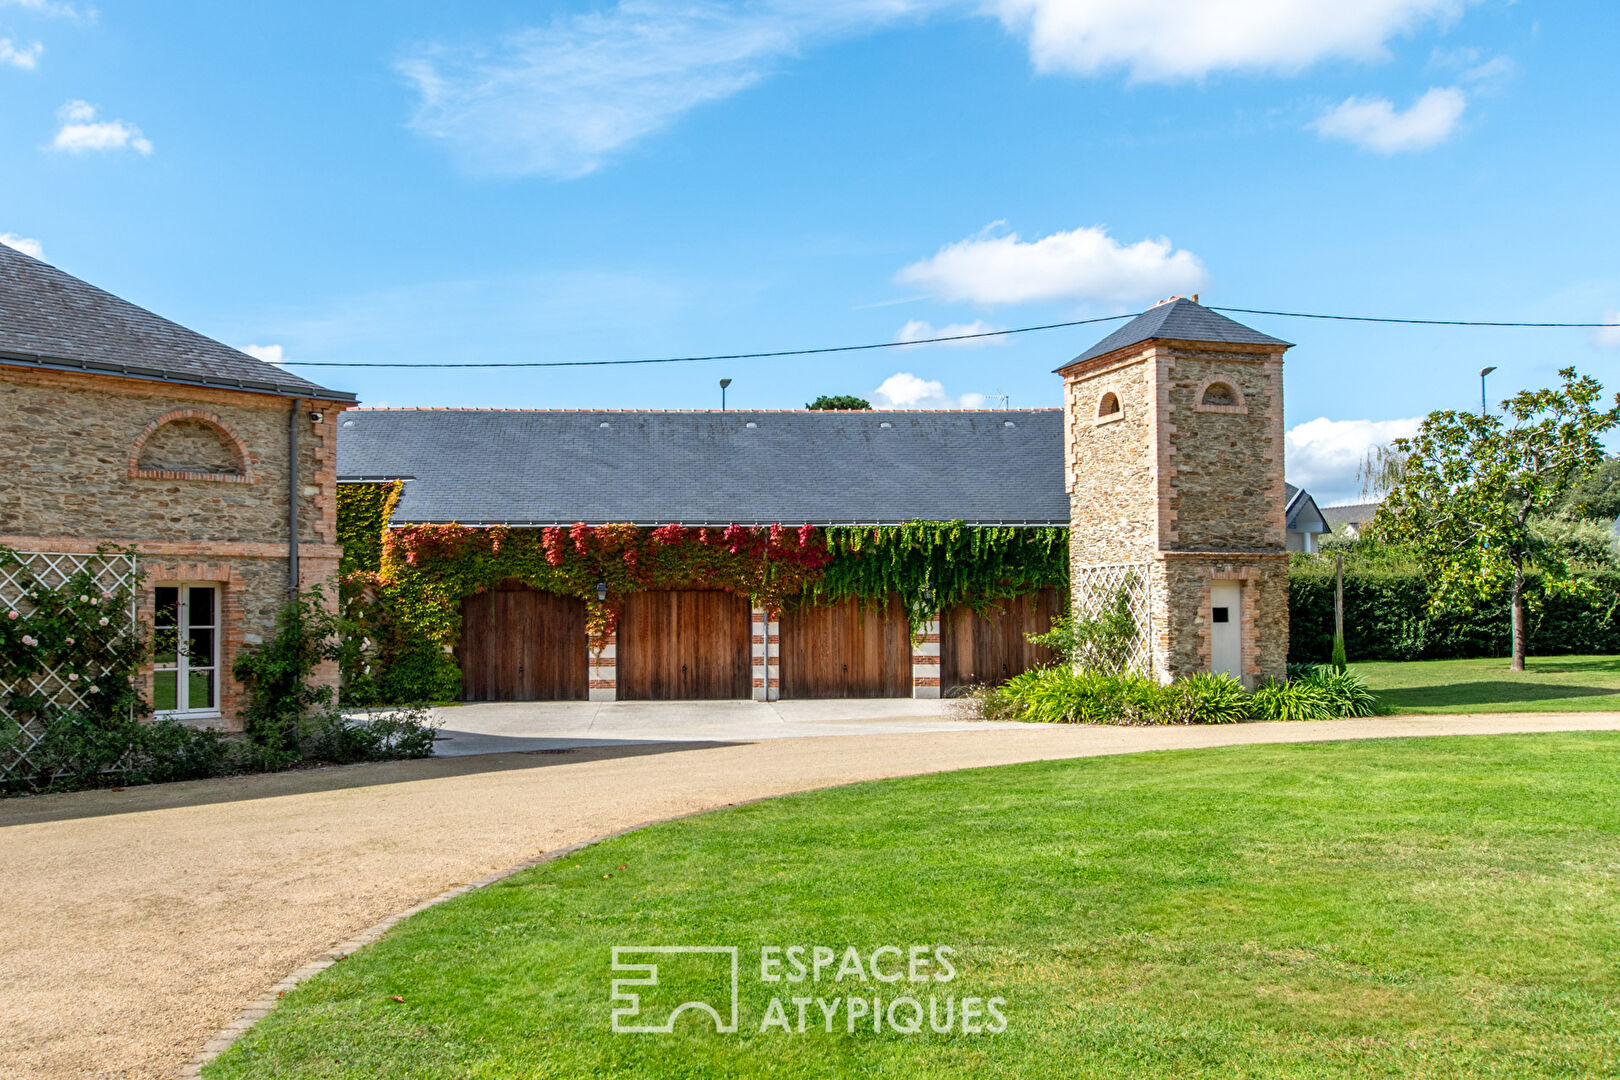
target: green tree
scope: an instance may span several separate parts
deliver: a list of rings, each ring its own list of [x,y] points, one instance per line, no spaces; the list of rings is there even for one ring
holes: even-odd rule
[[[1429,414],[1416,436],[1394,441],[1402,460],[1397,477],[1373,524],[1373,533],[1386,542],[1407,545],[1430,583],[1432,608],[1466,608],[1507,594],[1511,602],[1512,670],[1523,670],[1527,638],[1525,584],[1530,570],[1541,570],[1548,591],[1570,590],[1575,585],[1563,552],[1534,526],[1533,520],[1548,514],[1605,459],[1599,437],[1620,422],[1620,394],[1609,409],[1601,409],[1602,384],[1569,368],[1559,370],[1560,387],[1519,393],[1503,403],[1505,416],[1439,411]]]
[[[1560,506],[1562,513],[1568,516],[1595,521],[1608,525],[1620,518],[1620,457],[1611,457],[1572,488]]]
[[[813,401],[808,403],[806,408],[810,410],[869,410],[873,407],[868,400],[852,395],[821,395]]]

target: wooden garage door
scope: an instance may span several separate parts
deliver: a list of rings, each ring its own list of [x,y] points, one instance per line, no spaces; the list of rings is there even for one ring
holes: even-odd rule
[[[1054,662],[1055,658],[1049,650],[1029,644],[1024,635],[1048,631],[1058,611],[1058,595],[1056,589],[1045,589],[1013,599],[997,601],[981,615],[964,606],[945,613],[941,620],[941,690],[948,695],[952,689],[975,685],[995,685],[1027,670]]]
[[[783,612],[780,619],[780,664],[782,698],[866,698],[911,696],[911,654],[909,628],[903,608],[897,597],[879,608],[852,599],[829,605],[807,606]]]
[[[617,639],[617,690],[620,700],[698,700],[747,698],[751,696],[751,609],[748,599],[726,591],[645,591],[628,595],[619,619]]]
[[[588,678],[587,667],[586,608],[581,599],[515,586],[505,586],[465,598],[462,604],[462,635],[457,657],[462,670],[462,699],[469,701],[581,700],[587,697]]]

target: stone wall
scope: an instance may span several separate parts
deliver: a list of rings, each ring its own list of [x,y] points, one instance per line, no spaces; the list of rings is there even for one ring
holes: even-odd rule
[[[1164,382],[1163,429],[1168,433],[1162,494],[1171,524],[1161,539],[1162,550],[1197,550],[1282,551],[1286,540],[1286,500],[1283,483],[1282,360],[1252,353],[1204,351],[1176,348],[1159,353]],[[1216,382],[1233,387],[1240,395],[1238,405],[1202,406],[1203,391]]]
[[[1066,482],[1071,500],[1071,566],[1140,561],[1158,550],[1156,489],[1158,485],[1155,413],[1155,369],[1146,357],[1134,357],[1085,369],[1065,380]],[[1100,416],[1097,407],[1107,393],[1116,396],[1120,411]]]
[[[154,582],[189,581],[221,585],[220,712],[219,725],[236,730],[240,688],[228,674],[239,650],[267,638],[288,592],[288,418],[294,399],[114,377],[36,371],[0,365],[0,546],[39,551],[89,551],[104,542],[136,548],[145,579],[139,613],[150,620]],[[341,552],[336,537],[336,431],[342,404],[299,400],[300,587],[334,581]],[[197,448],[210,449],[205,466],[230,466],[229,471],[201,472],[171,468]],[[336,684],[337,670],[329,664],[318,674],[322,683]]]
[[[1152,674],[1163,681],[1211,668],[1209,581],[1225,578],[1242,583],[1242,677],[1247,684],[1284,675],[1288,645],[1282,353],[1278,347],[1150,341],[1065,368],[1066,475],[1071,499],[1071,568],[1126,562],[1150,561],[1149,638]],[[1098,405],[1108,393],[1116,396],[1121,410],[1100,415]],[[1205,405],[1205,391],[1219,382],[1232,390]]]

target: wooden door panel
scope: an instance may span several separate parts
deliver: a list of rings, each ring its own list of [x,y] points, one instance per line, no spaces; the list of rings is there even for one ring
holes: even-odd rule
[[[911,695],[911,651],[909,625],[899,599],[895,597],[879,608],[853,599],[829,605],[806,606],[783,612],[780,622],[780,659],[781,693],[784,698],[828,698],[907,697]]]
[[[588,680],[584,602],[577,598],[513,587],[503,587],[464,598],[462,605],[462,638],[456,654],[462,670],[462,700],[472,701],[584,700],[587,696]]]
[[[1058,590],[1047,588],[1009,600],[998,601],[982,615],[963,605],[941,615],[941,685],[943,693],[975,685],[997,685],[1024,671],[1050,664],[1056,659],[1049,650],[1029,644],[1025,635],[1049,631],[1052,620],[1058,613]]]
[[[617,674],[618,698],[626,700],[711,700],[751,697],[752,663],[750,642],[751,610],[748,599],[729,592],[709,590],[670,590],[633,593],[627,596],[620,616],[617,640]]]

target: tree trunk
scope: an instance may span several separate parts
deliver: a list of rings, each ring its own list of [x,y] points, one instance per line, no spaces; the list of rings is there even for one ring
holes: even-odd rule
[[[1526,636],[1526,608],[1523,594],[1524,574],[1522,567],[1516,567],[1512,586],[1511,601],[1511,648],[1512,652],[1510,670],[1515,671],[1524,671],[1527,648]]]

